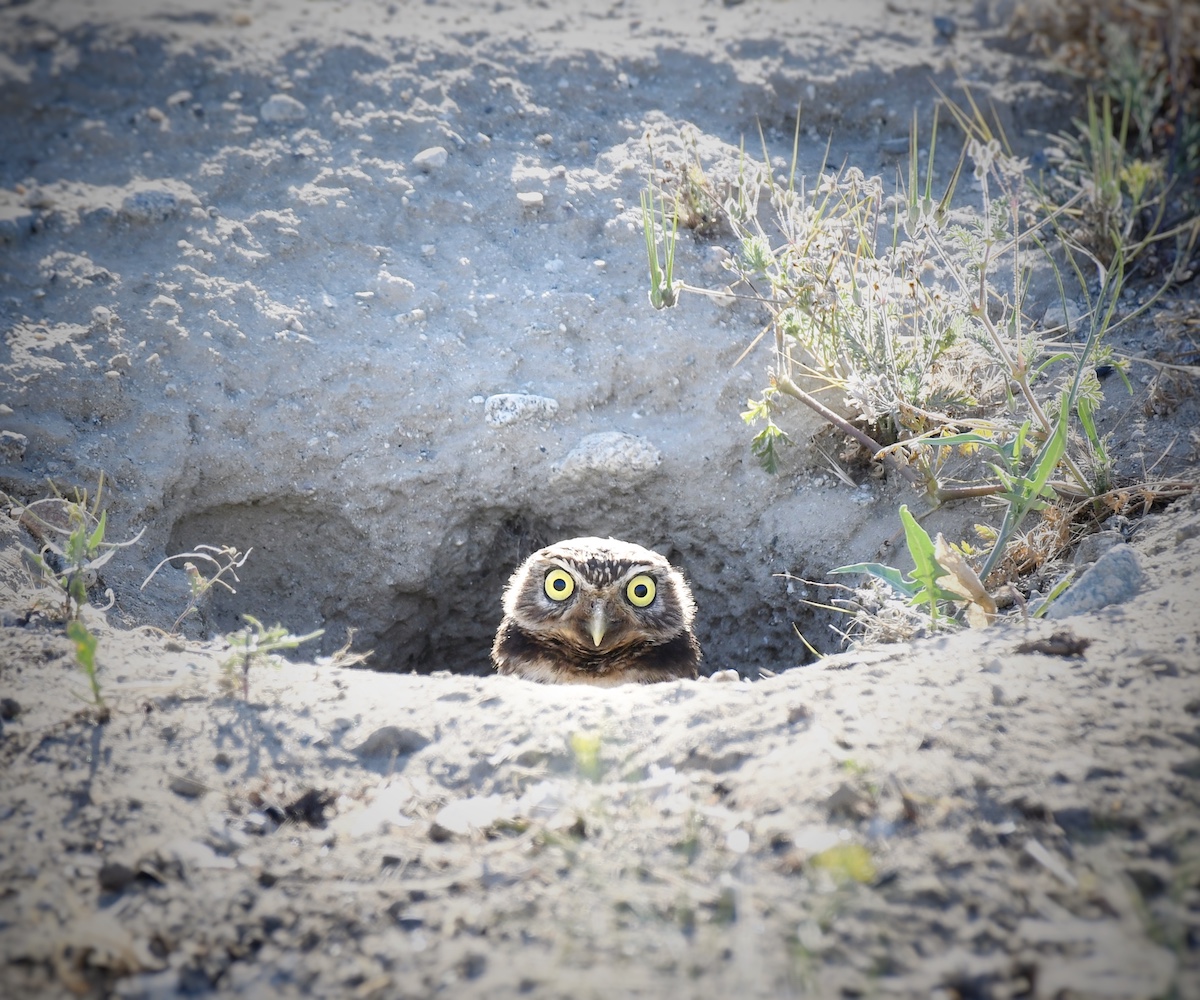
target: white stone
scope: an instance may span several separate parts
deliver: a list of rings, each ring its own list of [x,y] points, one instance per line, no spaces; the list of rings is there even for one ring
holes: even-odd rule
[[[16,432],[7,430],[0,432],[0,461],[12,463],[23,461],[29,441],[26,436]]]
[[[661,453],[645,438],[621,432],[611,431],[591,434],[584,437],[554,469],[558,477],[577,481],[595,476],[626,481],[644,478],[653,472],[661,462]]]
[[[275,94],[270,97],[260,106],[259,115],[262,121],[271,124],[290,124],[302,121],[307,117],[307,107],[297,99],[286,94]]]
[[[517,197],[518,201],[522,207],[529,208],[533,208],[542,207],[544,203],[544,196],[541,192],[535,191],[518,192]]]
[[[437,814],[434,821],[437,825],[454,834],[464,835],[474,829],[485,830],[501,819],[512,819],[512,805],[499,795],[473,797],[452,802],[443,807]]]
[[[429,171],[443,167],[448,159],[448,152],[443,146],[435,146],[424,149],[413,157],[411,163],[422,170]]]
[[[406,278],[390,273],[386,267],[382,267],[378,273],[374,290],[376,299],[388,305],[397,306],[409,300],[415,291],[415,285]]]
[[[555,399],[538,395],[518,393],[501,393],[489,396],[484,402],[484,410],[485,420],[490,426],[497,427],[508,425],[524,419],[549,419],[557,413],[559,405]]]

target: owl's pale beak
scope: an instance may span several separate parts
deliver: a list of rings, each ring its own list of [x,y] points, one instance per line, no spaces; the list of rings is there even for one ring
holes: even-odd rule
[[[598,604],[593,609],[589,624],[589,632],[596,647],[600,646],[606,630],[607,622],[603,605]]]

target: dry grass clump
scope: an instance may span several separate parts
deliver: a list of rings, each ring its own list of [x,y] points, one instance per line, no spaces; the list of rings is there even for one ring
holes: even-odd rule
[[[1165,153],[1177,173],[1191,168],[1190,184],[1194,185],[1200,161],[1200,4],[1186,0],[1024,0],[1013,19],[1013,34],[1028,34],[1031,44],[1072,75],[1080,78],[1128,109],[1143,157]]]
[[[1072,543],[1077,525],[1095,519],[1116,484],[1110,438],[1096,421],[1103,397],[1099,373],[1124,375],[1129,361],[1116,357],[1107,337],[1194,275],[1200,218],[1180,196],[1163,154],[1135,150],[1171,102],[1146,96],[1152,80],[1134,76],[1089,91],[1084,116],[1050,140],[1048,173],[1018,155],[967,92],[965,104],[943,103],[965,137],[953,177],[936,185],[932,166],[922,168],[914,119],[908,167],[892,184],[849,165],[808,177],[797,172],[798,118],[790,174],[774,177],[764,137],[761,164],[741,154],[736,185],[723,189],[707,181],[698,162],[672,179],[652,177],[641,201],[653,306],[672,307],[682,292],[745,299],[762,308],[767,321],[747,352],[764,339],[775,348],[760,396],[749,400],[742,418],[758,428],[750,447],[768,473],[778,470],[787,444],[787,407],[800,403],[817,413],[873,461],[902,478],[933,506],[953,500],[992,498],[1003,506],[1004,518],[979,547],[929,538],[903,504],[900,508],[913,574],[875,563],[839,567],[830,573],[870,573],[921,611],[932,629],[947,620],[986,624],[997,616],[993,588],[1036,571]],[[679,227],[699,228],[718,218],[729,227],[735,248],[722,262],[731,283],[716,290],[680,281],[672,274]],[[1039,259],[1050,263],[1063,299],[1082,296],[1084,313],[1065,329],[1043,330],[1023,309],[1030,274]],[[1193,489],[1193,483],[1141,484],[1145,507]],[[954,197],[958,181],[970,171],[979,202],[960,205]],[[883,632],[902,635],[913,623],[909,613],[890,619]],[[1068,583],[1064,580],[1029,613],[1040,613]],[[926,161],[933,165],[938,131],[935,113]],[[1045,15],[1070,27],[1069,10]],[[1200,165],[1200,131],[1190,158]],[[1184,390],[1172,385],[1163,392],[1177,398]]]

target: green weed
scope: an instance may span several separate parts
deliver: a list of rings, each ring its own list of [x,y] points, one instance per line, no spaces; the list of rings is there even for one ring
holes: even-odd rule
[[[663,235],[664,251],[660,258],[656,230],[653,191],[643,192],[641,200],[644,232],[650,272],[650,283],[649,298],[653,307],[659,309],[676,304],[678,291],[673,281],[674,259],[678,226],[678,212],[672,215],[672,226],[670,236]],[[660,208],[660,213],[665,221],[665,208]]]
[[[1073,121],[1073,129],[1051,136],[1047,154],[1054,172],[1042,181],[1041,194],[1051,211],[1062,205],[1064,219],[1070,223],[1069,235],[1109,268],[1116,254],[1123,252],[1128,262],[1131,248],[1145,249],[1147,237],[1158,234],[1167,207],[1165,166],[1160,159],[1145,159],[1128,153],[1132,103],[1127,101],[1119,118],[1114,118],[1113,100],[1107,93],[1098,100],[1089,92],[1087,99],[1087,118]]]
[[[891,190],[853,166],[821,170],[814,184],[798,174],[799,116],[788,178],[742,165],[739,185],[722,206],[739,248],[729,262],[736,289],[765,310],[768,322],[745,353],[769,335],[775,346],[766,384],[741,415],[756,429],[750,448],[768,473],[779,469],[787,443],[787,405],[799,401],[924,495],[932,507],[953,500],[988,497],[1003,503],[1004,517],[973,568],[964,549],[939,542],[953,568],[933,557],[935,546],[904,507],[900,510],[915,574],[907,579],[890,566],[842,567],[835,571],[867,570],[926,611],[933,626],[948,618],[946,601],[963,601],[976,624],[992,620],[996,607],[981,583],[1007,567],[1004,556],[1028,516],[1057,503],[1081,512],[1111,490],[1113,459],[1095,418],[1101,394],[1096,368],[1111,364],[1124,380],[1124,363],[1106,346],[1107,335],[1145,310],[1184,272],[1177,267],[1132,311],[1121,302],[1134,264],[1163,240],[1183,241],[1176,261],[1188,258],[1200,234],[1200,218],[1165,229],[1161,224],[1164,201],[1157,167],[1123,153],[1129,114],[1116,123],[1110,100],[1090,101],[1076,141],[1059,143],[1060,165],[1076,164],[1075,187],[1051,197],[967,93],[965,106],[943,101],[966,140],[946,183],[934,183],[939,119],[935,113],[923,170],[914,117],[907,168]],[[1037,257],[1049,263],[1063,299],[1072,278],[1087,302],[1086,316],[1074,342],[1056,340],[1028,319],[1022,306]],[[673,262],[679,212],[654,218],[654,180],[642,201],[653,277],[659,253],[653,234],[662,229],[666,259]],[[726,296],[673,279],[671,301],[650,291],[655,307],[672,304],[681,292]],[[969,169],[979,192],[976,206],[959,206],[956,188]],[[1078,236],[1077,222],[1090,212],[1088,231],[1103,232],[1103,245],[1090,246]],[[819,398],[833,392],[845,400],[842,413]],[[758,201],[765,194],[771,225],[762,222]]]
[[[61,615],[67,621],[77,620],[84,605],[88,603],[87,590],[97,582],[98,572],[119,550],[136,544],[144,532],[144,528],[131,539],[121,542],[106,542],[107,512],[100,509],[105,479],[101,475],[94,500],[89,501],[87,490],[77,490],[72,501],[58,495],[29,503],[18,511],[21,522],[42,544],[37,551],[22,547],[23,553],[45,582],[58,591],[62,598]],[[110,590],[109,595],[111,608],[113,598]]]
[[[599,733],[572,733],[569,740],[578,773],[589,780],[598,781],[602,773],[602,764],[600,754],[603,739]]]
[[[907,579],[899,569],[877,563],[862,563],[831,569],[830,574],[854,574],[867,573],[886,583],[892,590],[908,599],[909,605],[915,607],[926,606],[931,628],[937,628],[940,618],[950,617],[945,605],[968,599],[966,595],[941,584],[952,575],[950,571],[939,563],[934,542],[916,520],[906,505],[900,505],[899,514],[904,528],[907,547],[915,568]]]
[[[318,638],[324,633],[324,629],[318,629],[302,636],[290,634],[286,628],[278,624],[269,628],[256,618],[244,613],[242,617],[249,625],[224,637],[234,652],[222,663],[224,685],[230,693],[240,688],[243,699],[249,699],[249,679],[252,666],[259,664],[280,663],[279,652],[295,649],[302,643]]]
[[[97,640],[80,620],[74,619],[67,624],[67,635],[74,645],[76,660],[88,679],[94,704],[97,708],[104,709],[104,702],[100,688],[96,658]]]

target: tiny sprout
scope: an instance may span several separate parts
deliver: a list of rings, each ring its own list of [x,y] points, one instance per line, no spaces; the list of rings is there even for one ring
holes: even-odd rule
[[[201,544],[196,546],[196,550],[170,556],[159,562],[143,582],[140,589],[144,589],[163,566],[177,559],[187,559],[183,566],[188,582],[190,596],[187,604],[170,629],[172,634],[177,633],[182,622],[190,615],[200,612],[200,607],[214,587],[221,586],[233,595],[237,590],[222,577],[227,576],[235,582],[240,582],[236,570],[243,566],[253,549],[248,549],[244,554],[232,546],[225,545],[219,546]],[[202,559],[216,568],[212,576],[206,578],[190,559]]]
[[[125,542],[106,542],[107,512],[99,510],[104,480],[101,476],[95,499],[89,504],[87,491],[76,492],[76,499],[68,501],[59,495],[32,502],[20,510],[20,518],[25,525],[43,544],[37,552],[21,547],[25,556],[41,574],[43,580],[61,592],[63,598],[63,617],[68,620],[77,620],[88,601],[87,589],[97,583],[99,570],[111,560],[118,550],[137,544],[145,528]],[[110,591],[110,607],[113,599]]]
[[[68,637],[74,645],[76,659],[89,681],[94,704],[99,708],[104,708],[104,703],[97,674],[96,651],[98,641],[81,621],[73,620],[68,623],[67,630]]]
[[[230,689],[237,689],[236,673],[241,668],[241,691],[244,699],[249,699],[249,676],[252,665],[259,662],[278,663],[277,652],[296,649],[301,643],[315,639],[324,634],[324,629],[318,629],[302,636],[290,634],[285,627],[279,624],[268,628],[258,619],[246,613],[242,618],[249,623],[246,627],[225,637],[234,652],[222,664],[225,675],[225,686]]]

